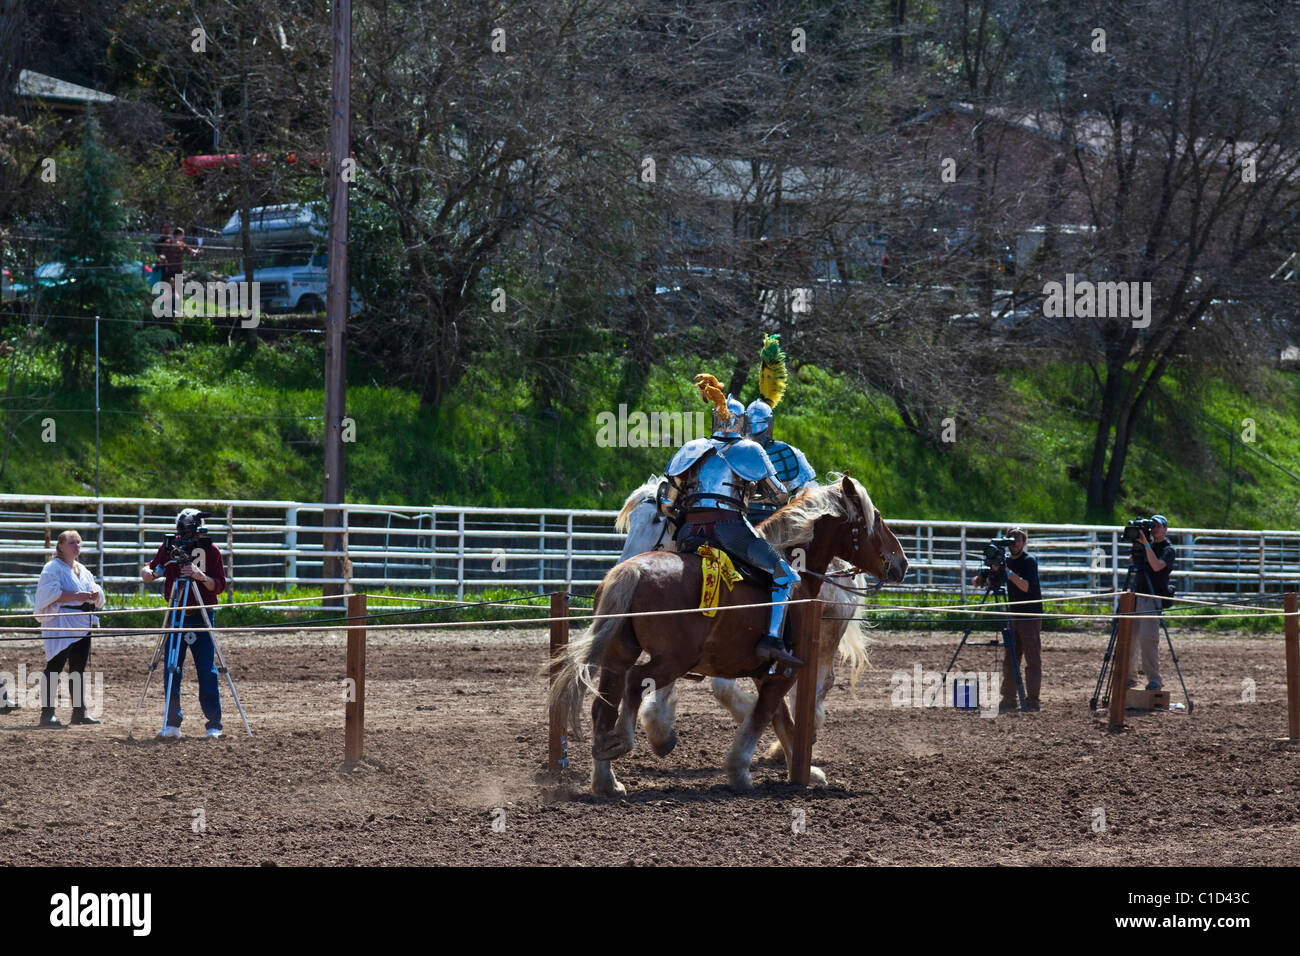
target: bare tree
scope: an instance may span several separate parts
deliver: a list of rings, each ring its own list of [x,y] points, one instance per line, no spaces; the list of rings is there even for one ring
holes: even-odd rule
[[[1139,418],[1170,370],[1192,366],[1240,375],[1242,354],[1266,355],[1293,301],[1293,291],[1270,277],[1296,244],[1300,132],[1293,94],[1297,81],[1295,17],[1277,16],[1275,11],[1197,0],[1176,3],[1098,4],[1093,10],[1097,27],[1105,30],[1105,52],[1070,79],[1076,89],[1058,98],[1059,122],[1072,145],[1073,187],[1086,214],[1087,248],[1057,254],[1056,268],[1093,279],[1145,284],[1153,291],[1147,315],[1077,316],[1068,348],[1086,357],[1100,393],[1100,409],[1087,474],[1087,504],[1092,513],[1109,514],[1121,494],[1124,470]],[[1090,37],[1060,37],[1061,43],[1090,43]]]

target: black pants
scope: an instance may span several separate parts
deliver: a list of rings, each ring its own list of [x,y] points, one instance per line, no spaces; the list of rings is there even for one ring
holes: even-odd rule
[[[768,542],[753,532],[743,520],[736,519],[683,525],[679,543],[693,538],[702,539],[718,546],[735,560],[771,579],[778,574],[781,558]]]
[[[55,691],[59,675],[66,662],[70,674],[82,675],[80,680],[76,682],[77,690],[72,701],[74,709],[79,712],[84,708],[85,697],[84,672],[90,653],[91,637],[87,635],[50,658],[44,670],[41,685],[41,702],[43,711],[52,713],[54,709]]]

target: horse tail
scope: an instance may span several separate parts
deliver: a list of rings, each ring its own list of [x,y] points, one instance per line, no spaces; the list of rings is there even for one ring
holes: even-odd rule
[[[867,649],[869,639],[862,628],[861,621],[856,618],[847,622],[847,626],[838,648],[839,655],[849,669],[850,693],[855,692],[857,680],[869,664]],[[854,605],[855,612],[858,605]]]
[[[632,562],[621,562],[609,572],[597,590],[595,605],[596,618],[584,634],[568,643],[567,648],[551,662],[559,667],[559,672],[549,694],[549,707],[558,709],[570,736],[581,740],[582,706],[587,692],[598,693],[598,671],[606,648],[610,641],[632,626],[629,617],[601,618],[601,614],[623,614],[628,611],[641,576],[641,568]]]
[[[614,528],[617,533],[627,533],[630,528],[630,520],[632,512],[644,501],[647,495],[653,497],[662,479],[659,475],[652,475],[644,484],[635,490],[629,495],[615,520]]]

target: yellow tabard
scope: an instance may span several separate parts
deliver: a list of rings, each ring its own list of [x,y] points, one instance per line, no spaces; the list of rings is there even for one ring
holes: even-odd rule
[[[736,571],[729,555],[719,549],[705,545],[698,548],[698,553],[702,559],[703,584],[700,608],[704,609],[704,616],[711,617],[716,616],[721,583],[725,581],[729,590],[743,577]]]

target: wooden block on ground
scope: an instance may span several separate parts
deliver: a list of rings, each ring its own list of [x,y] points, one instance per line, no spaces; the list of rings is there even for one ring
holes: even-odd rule
[[[1151,691],[1136,688],[1132,688],[1127,691],[1126,710],[1159,710],[1168,711],[1170,706],[1171,698],[1170,692],[1165,690]]]

